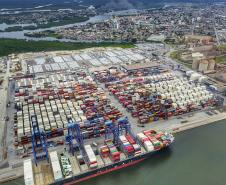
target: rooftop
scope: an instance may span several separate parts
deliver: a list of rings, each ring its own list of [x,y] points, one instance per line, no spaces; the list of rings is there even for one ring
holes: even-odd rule
[[[140,63],[129,65],[125,65],[122,67],[128,71],[135,70],[136,70],[148,68],[158,67],[160,65],[158,63],[154,62],[149,62],[147,63]]]

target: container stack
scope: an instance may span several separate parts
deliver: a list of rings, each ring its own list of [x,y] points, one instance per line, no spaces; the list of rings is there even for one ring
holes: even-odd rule
[[[138,144],[134,144],[132,145],[133,147],[135,152],[134,155],[137,156],[141,154],[141,146]]]
[[[90,168],[97,168],[98,166],[97,159],[95,155],[91,146],[89,145],[85,145],[84,147],[87,155],[88,161],[89,164],[88,164]]]
[[[24,168],[24,179],[25,185],[35,185],[35,183],[33,173],[32,160],[30,159],[26,159],[28,160],[24,160],[23,164]]]
[[[132,145],[128,142],[127,138],[123,135],[121,135],[120,137],[119,135],[119,139],[121,144],[122,151],[124,151],[124,153],[128,156],[133,156],[134,154],[134,149]]]
[[[105,144],[107,145],[110,152],[110,156],[113,162],[121,161],[120,160],[120,153],[117,149],[115,145],[113,144],[112,140],[105,140]]]
[[[69,158],[63,154],[61,154],[60,159],[60,161],[62,169],[63,174],[65,178],[72,177],[73,174],[72,169],[72,168]]]
[[[109,69],[111,70],[106,70],[95,72],[94,71],[95,78],[99,81],[103,83],[111,82],[114,81],[119,80],[127,76],[128,74],[117,70],[115,69]]]
[[[131,135],[128,134],[125,136],[129,143],[133,145],[137,143],[136,142]]]
[[[147,136],[146,136],[142,133],[138,133],[137,136],[138,140],[142,143],[144,143],[144,142],[149,140]]]
[[[143,145],[148,152],[154,151],[154,147],[150,141],[147,136],[146,136],[142,133],[138,133],[137,136],[138,139]]]
[[[109,157],[109,151],[110,153],[108,146],[104,145],[105,146],[101,146],[100,149],[100,153],[103,158],[105,158]]]
[[[59,161],[58,156],[56,151],[52,151],[54,152],[50,152],[50,159],[53,173],[54,179],[55,181],[59,181],[63,179],[63,177],[60,164]]]
[[[166,133],[161,132],[156,135],[156,139],[160,141],[161,142],[163,147],[165,147],[169,145],[172,141],[173,137],[172,139],[172,136]]]
[[[18,79],[16,82],[16,89],[15,104],[17,111],[15,115],[14,123],[15,145],[26,144],[31,141],[30,116],[36,114],[38,119],[39,127],[47,133],[47,138],[62,136],[65,128],[67,127],[68,118],[70,118],[74,121],[80,124],[80,126],[85,138],[100,137],[104,132],[104,122],[109,119],[114,121],[121,117],[122,115],[118,109],[111,105],[103,90],[97,87],[97,85],[90,76],[82,74],[73,75],[75,74],[64,75],[60,73],[55,75],[46,75],[46,77],[40,77],[39,79],[27,78]]]
[[[145,149],[149,152],[154,150],[154,148],[151,142],[149,141],[145,141],[144,144]]]
[[[178,77],[171,73],[168,72],[160,74],[150,74],[146,76],[138,77],[131,76],[131,78],[127,78],[117,79],[117,81],[105,82],[105,84],[108,88],[108,89],[128,111],[130,111],[133,116],[138,118],[140,123],[143,124],[161,119],[166,119],[170,117],[201,109],[208,106],[212,106],[216,104],[216,99],[213,94],[208,91],[205,86],[189,81],[185,78]],[[100,81],[105,81],[106,76],[108,76],[108,72],[104,71],[106,72],[101,75],[97,76]]]
[[[127,134],[126,137],[126,138],[131,145],[133,146],[134,150],[134,155],[136,156],[141,154],[141,148],[139,144],[137,144],[133,137],[131,135]]]
[[[142,132],[145,134],[145,137],[146,135],[151,142],[154,147],[155,150],[158,150],[162,148],[162,144],[159,140],[158,141],[155,137],[156,132],[152,130],[150,130]]]

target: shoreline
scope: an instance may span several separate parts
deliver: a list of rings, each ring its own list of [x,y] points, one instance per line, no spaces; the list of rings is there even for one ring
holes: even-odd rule
[[[223,113],[218,113],[217,115],[213,115],[204,119],[201,119],[197,121],[191,121],[186,123],[186,124],[179,126],[172,131],[173,135],[174,134],[199,127],[215,123],[216,122],[226,119],[226,112],[221,112]],[[12,166],[9,167],[0,169],[0,183],[5,183],[23,177],[23,166],[21,166],[16,168],[12,168]],[[173,130],[169,128],[165,131]]]
[[[209,117],[206,119],[202,119],[197,121],[189,122],[184,125],[182,125],[176,129],[173,133],[177,133],[182,132],[187,130],[192,129],[203,126],[215,123],[216,122],[226,119],[226,112],[221,112],[223,113],[220,113],[209,118]]]

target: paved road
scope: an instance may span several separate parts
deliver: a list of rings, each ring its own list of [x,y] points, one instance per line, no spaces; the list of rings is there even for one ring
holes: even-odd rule
[[[216,20],[215,15],[213,15],[213,19],[214,25],[213,26],[216,38],[217,44],[220,45],[221,44],[220,41],[217,28],[216,27]]]
[[[6,72],[4,76],[4,80],[2,85],[2,89],[0,91],[0,122],[0,144],[1,142],[0,149],[0,162],[2,159],[4,150],[4,141],[5,125],[6,109],[7,104],[8,90],[8,80],[10,73],[10,61],[7,61],[7,68]]]

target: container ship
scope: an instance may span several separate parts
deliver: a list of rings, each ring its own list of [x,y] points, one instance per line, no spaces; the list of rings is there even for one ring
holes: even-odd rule
[[[117,136],[118,140],[110,139],[103,139],[103,144],[86,144],[80,145],[78,150],[73,152],[75,153],[72,156],[70,152],[66,151],[58,152],[60,151],[51,151],[49,154],[49,162],[45,167],[46,173],[44,174],[50,177],[45,178],[40,175],[37,169],[38,167],[33,164],[31,159],[24,160],[24,175],[25,185],[29,184],[30,185],[37,184],[35,185],[44,184],[58,185],[61,184],[70,185],[74,184],[114,171],[134,165],[143,161],[146,159],[154,156],[153,154],[170,146],[174,141],[174,137],[171,133],[163,132],[158,132],[154,130],[148,130],[137,134],[135,137],[130,133],[126,133]],[[73,143],[78,144],[78,140]],[[47,168],[51,168],[48,172]],[[45,179],[52,179],[48,180]]]

